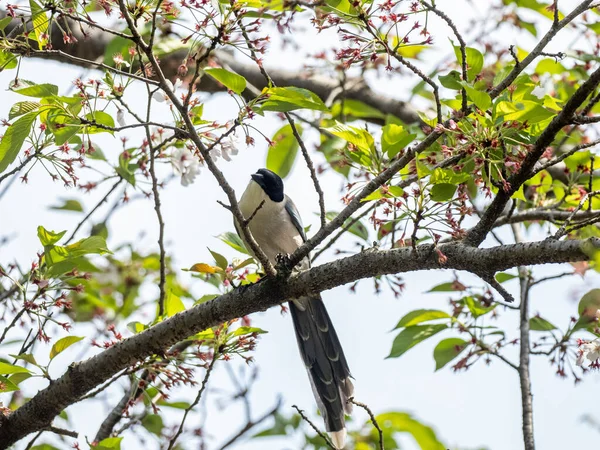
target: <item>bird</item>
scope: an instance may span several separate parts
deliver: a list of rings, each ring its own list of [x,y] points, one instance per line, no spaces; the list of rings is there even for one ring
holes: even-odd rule
[[[289,306],[300,354],[306,367],[314,396],[334,446],[338,449],[344,448],[347,433],[345,425],[345,414],[351,414],[353,404],[347,401],[355,394],[350,371],[338,337],[320,294],[311,295],[291,300]],[[276,264],[278,255],[290,255],[307,240],[300,215],[292,200],[285,194],[283,180],[274,172],[266,168],[262,168],[251,175],[251,179],[238,203],[240,211],[246,219],[252,217],[247,226],[255,240],[272,264]],[[253,253],[244,236],[240,223],[234,219],[235,228],[249,251]],[[310,268],[310,259],[307,257],[299,263],[297,270],[305,270]]]

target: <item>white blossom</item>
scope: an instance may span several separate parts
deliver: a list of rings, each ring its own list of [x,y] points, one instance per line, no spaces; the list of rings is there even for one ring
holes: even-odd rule
[[[116,117],[118,124],[122,127],[126,126],[126,124],[124,112],[123,110],[118,108],[117,114]]]
[[[160,89],[159,88],[152,96],[153,99],[159,102],[165,102],[170,103],[170,99],[165,92]],[[175,84],[173,85],[170,80],[165,80],[168,87],[174,93],[182,86],[183,82],[177,77]]]
[[[223,159],[227,161],[231,161],[231,156],[235,156],[238,154],[238,150],[233,138],[230,136],[220,144],[220,155]]]
[[[170,160],[176,173],[181,176],[181,183],[183,186],[187,186],[193,183],[196,177],[200,172],[200,163],[197,157],[187,148],[177,148],[172,154]]]
[[[600,358],[600,342],[596,341],[588,342],[583,341],[579,346],[577,362],[575,363],[579,366],[582,366],[585,359],[594,362]]]

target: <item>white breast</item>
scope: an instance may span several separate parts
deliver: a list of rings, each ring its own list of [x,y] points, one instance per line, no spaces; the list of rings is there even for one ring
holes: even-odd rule
[[[281,254],[292,254],[303,242],[301,235],[291,221],[285,207],[285,201],[279,202],[273,202],[256,182],[251,181],[239,202],[240,209],[245,218],[249,218],[256,210],[264,199],[265,202],[255,215],[249,225],[251,233],[258,244],[272,263],[276,265],[276,255]],[[241,237],[250,252],[250,248],[240,231]]]

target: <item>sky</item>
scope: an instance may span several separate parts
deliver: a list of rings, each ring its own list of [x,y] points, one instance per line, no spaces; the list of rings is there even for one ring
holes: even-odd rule
[[[503,450],[522,448],[519,380],[515,371],[495,359],[489,367],[480,363],[467,372],[455,373],[448,367],[434,373],[433,348],[440,339],[431,339],[397,359],[386,359],[395,335],[391,330],[402,316],[415,308],[447,308],[448,294],[426,294],[432,286],[453,279],[450,271],[406,273],[406,290],[398,300],[388,290],[376,296],[369,281],[361,283],[355,294],[344,286],[322,293],[342,343],[355,380],[356,399],[369,405],[374,412],[398,411],[409,412],[436,431],[438,438],[450,448]],[[231,214],[215,202],[226,198],[206,168],[191,186],[185,188],[175,181],[160,193],[166,225],[167,252],[174,257],[174,267],[186,268],[197,262],[211,262],[207,246],[230,257],[235,254],[215,237],[224,231],[233,231]],[[596,372],[585,377],[584,382],[574,388],[572,379],[561,380],[545,358],[532,358],[532,371],[536,443],[543,449],[584,448],[598,439],[598,432],[580,421],[584,413],[600,418],[597,396],[600,378]],[[39,249],[35,228],[41,224],[51,230],[72,229],[81,217],[47,209],[61,198],[77,198],[86,206],[93,205],[105,191],[84,194],[78,190],[65,191],[61,184],[56,184],[39,168],[30,175],[28,184],[15,183],[0,201],[0,236],[11,236],[10,244],[0,247],[0,260],[14,259],[27,266]],[[285,398],[281,413],[291,415],[293,403],[314,415],[316,409],[307,376],[299,356],[289,315],[282,316],[278,307],[252,316],[253,324],[270,331],[262,337],[254,355],[260,375],[251,394],[255,418],[273,406],[279,394]],[[563,327],[577,311],[577,300],[591,287],[600,285],[598,276],[548,282],[533,291],[530,310]],[[110,224],[109,248],[132,240],[141,251],[156,251],[157,222],[151,200],[138,200],[118,210]],[[215,370],[208,391],[209,417],[191,416],[191,421],[206,420],[206,428],[213,437],[212,448],[218,448],[243,423],[242,405],[234,404],[221,411],[217,398],[223,400],[222,389],[230,389],[227,373],[222,367]],[[56,84],[67,93],[74,78],[94,76],[93,72],[48,61],[23,59],[20,77],[34,81]],[[286,183],[286,193],[293,198],[306,224],[318,225],[317,200],[305,166],[299,158]],[[122,390],[112,389],[102,401],[75,404],[68,409],[72,421],[71,428],[92,439],[103,417],[122,395]],[[256,147],[242,148],[231,163],[218,163],[240,196],[252,173],[265,164],[266,144],[257,141]],[[439,0],[437,6],[451,14],[458,26],[466,26],[469,15],[485,13],[485,1]],[[236,105],[227,95],[203,96],[205,103],[204,116],[221,122],[236,116]],[[233,448],[241,450],[296,449],[299,443],[275,437],[241,442]],[[295,51],[280,49],[274,43],[265,63],[300,70],[302,60]],[[340,210],[340,178],[328,173],[321,178],[328,210]],[[6,117],[9,106],[21,98],[5,90],[15,72],[0,72],[0,117]],[[311,51],[338,44],[334,33],[319,36],[306,32],[302,42]],[[370,85],[402,100],[410,86],[401,86],[386,77]],[[509,336],[518,337],[518,316],[503,312],[497,324],[504,326]],[[60,376],[64,367],[81,354],[75,351],[62,353],[53,364],[51,375]],[[269,117],[257,120],[255,125],[269,136],[282,125],[280,120]],[[105,137],[98,141],[105,154],[116,156],[122,147],[118,140]],[[128,436],[122,449],[155,448],[151,437],[145,445]],[[181,274],[197,296],[210,292],[208,287]],[[530,49],[531,39],[506,33],[507,48],[512,42]],[[536,267],[536,275],[564,272],[567,266]],[[182,389],[171,398],[190,400],[196,391]],[[404,450],[418,449],[410,437],[401,437]],[[527,237],[534,240],[545,237],[535,226]],[[94,327],[81,327],[72,332],[76,335],[90,334]],[[519,283],[511,280],[506,286],[516,295]],[[138,86],[133,86],[130,99],[145,92]],[[344,239],[341,246],[353,250],[353,239]],[[164,106],[157,117],[168,120],[168,111]],[[168,411],[170,421],[177,422],[181,415]],[[367,418],[360,410],[355,415],[358,424]],[[161,175],[165,177],[172,171],[162,166]],[[565,40],[547,50],[562,49]],[[446,29],[436,29],[442,41]],[[516,361],[516,349],[506,355]],[[579,2],[562,2],[566,9]],[[336,258],[329,252],[321,262]],[[80,236],[85,236],[90,227],[84,227]],[[451,331],[439,337],[454,337]],[[96,217],[104,217],[101,209]],[[467,275],[465,279],[478,282]]]

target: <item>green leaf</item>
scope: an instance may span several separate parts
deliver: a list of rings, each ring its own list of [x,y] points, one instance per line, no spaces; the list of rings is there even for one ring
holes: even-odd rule
[[[275,87],[263,90],[263,95],[267,95],[267,99],[260,105],[260,111],[270,111],[287,112],[299,109],[308,109],[320,111],[328,111],[328,109],[322,101],[317,95],[306,89],[294,87]]]
[[[455,282],[447,282],[435,286],[428,291],[427,290],[428,293],[435,292],[448,292],[460,290],[462,289],[457,289],[457,286]]]
[[[336,121],[336,124],[332,127],[322,128],[326,131],[351,143],[360,149],[369,152],[374,144],[373,138],[367,130],[351,126]]]
[[[38,102],[28,101],[21,101],[23,102],[18,102],[14,104],[11,108],[9,112],[9,121],[15,118],[31,112],[35,111],[39,108],[40,104]]]
[[[33,26],[33,30],[40,50],[44,48],[48,43],[48,34],[49,20],[46,12],[38,3],[33,0],[29,0],[31,11],[32,16],[31,17]]]
[[[550,331],[558,328],[545,319],[539,316],[531,317],[529,323],[531,331]]]
[[[0,392],[7,392],[18,391],[19,389],[18,385],[17,385],[9,379],[1,375],[0,376]]]
[[[83,208],[80,202],[74,199],[64,199],[62,205],[50,206],[49,209],[54,210],[61,210],[79,212],[83,212]]]
[[[444,367],[448,363],[458,356],[469,344],[469,342],[459,338],[450,338],[440,341],[435,348],[433,354],[436,365],[436,371]]]
[[[48,97],[52,97],[58,95],[58,86],[50,84],[45,83],[43,84],[29,84],[24,87],[18,88],[13,88],[13,91],[19,94],[32,97],[41,98]]]
[[[578,307],[578,312],[581,317],[585,317],[586,319],[595,320],[596,317],[598,317],[598,312],[600,309],[600,289],[592,289],[583,296],[579,302]]]
[[[335,118],[342,116],[361,119],[385,119],[385,115],[380,111],[358,100],[350,99],[346,98],[343,102],[339,101],[335,103],[331,110],[332,117]]]
[[[419,325],[411,326],[402,330],[395,338],[390,353],[387,358],[395,358],[400,356],[414,346],[449,327],[445,324],[430,324],[428,325]]]
[[[17,67],[18,61],[16,56],[10,52],[6,50],[0,49],[0,71],[4,70],[8,70]]]
[[[546,109],[540,103],[533,101],[521,100],[517,102],[500,101],[495,107],[495,117],[498,117],[502,116],[506,121],[517,121],[522,123],[526,121],[530,123],[537,123],[553,117],[556,114]]]
[[[13,19],[12,17],[8,16],[1,19],[0,20],[0,31],[3,31]]]
[[[228,262],[226,258],[222,255],[218,253],[213,251],[209,248],[209,251],[215,260],[217,264],[217,266],[223,270],[226,270],[228,266]]]
[[[4,172],[9,165],[15,160],[22,146],[29,134],[37,116],[37,111],[23,115],[9,127],[8,127],[0,143],[0,173]]]
[[[246,254],[250,254],[246,249],[244,244],[240,237],[236,234],[231,232],[227,232],[218,236],[219,239],[237,251]]]
[[[416,420],[409,413],[395,412],[381,414],[376,416],[376,421],[383,427],[384,435],[391,435],[398,432],[409,433],[413,437],[417,444],[418,448],[425,450],[445,450],[450,447],[442,444],[437,438],[434,431],[429,427]]]
[[[75,258],[89,254],[107,254],[112,253],[107,248],[105,239],[101,236],[90,236],[67,246],[65,248],[67,252],[68,258]]]
[[[149,327],[141,322],[135,321],[127,324],[127,327],[132,333],[137,334],[143,331]]]
[[[472,87],[467,84],[464,84],[468,96],[475,104],[480,110],[485,111],[491,107],[492,101],[490,95],[484,91],[480,91]]]
[[[219,296],[218,294],[206,294],[204,295],[194,302],[194,305],[198,305],[199,304],[204,303],[213,299]]]
[[[111,128],[115,128],[115,123],[113,117],[109,114],[102,111],[94,111],[94,112],[86,114],[85,118],[89,121],[94,122],[99,125],[102,125]],[[97,126],[91,125],[87,126],[87,133],[102,133],[107,132],[113,134],[115,133],[111,130],[108,130],[104,128],[97,127]]]
[[[41,243],[44,247],[54,245],[63,237],[66,232],[66,230],[57,233],[53,231],[46,230],[43,226],[37,226],[37,234],[39,239]]]
[[[449,89],[456,90],[461,90],[463,87],[461,83],[463,81],[459,72],[454,70],[446,75],[439,75],[438,78],[441,84],[445,87]]]
[[[432,201],[439,202],[443,202],[448,201],[452,199],[457,188],[457,185],[446,183],[441,183],[439,184],[435,184],[432,188],[430,193],[430,197]]]
[[[269,332],[267,331],[259,328],[253,327],[243,326],[238,328],[233,332],[233,336],[241,336],[255,333],[260,334],[264,334]]]
[[[390,159],[395,157],[398,153],[414,140],[417,134],[412,134],[405,130],[402,126],[394,124],[387,124],[382,129],[382,136],[381,141],[382,151],[387,154]]]
[[[93,447],[94,450],[121,450],[121,442],[123,438],[121,437],[109,437],[99,442],[97,446]]]
[[[31,372],[27,368],[14,365],[4,362],[0,361],[0,374],[5,374],[3,375],[18,373],[29,373]]]
[[[165,299],[165,312],[168,317],[172,316],[180,312],[185,311],[185,306],[180,298],[169,291]]]
[[[496,303],[489,306],[485,306],[481,301],[472,296],[468,296],[463,299],[464,303],[472,314],[475,319],[486,314],[494,310],[498,304]]]
[[[57,341],[52,347],[49,356],[51,360],[59,354],[65,350],[72,345],[84,339],[84,337],[72,336],[67,336]]]
[[[240,94],[246,89],[246,79],[242,76],[222,68],[208,68],[203,71],[217,81],[235,93]]]
[[[164,426],[162,417],[157,414],[149,414],[144,416],[141,423],[143,427],[150,432],[160,437]]]
[[[410,312],[403,316],[398,323],[395,328],[396,329],[404,327],[410,327],[416,325],[420,323],[441,319],[451,319],[451,316],[447,313],[443,311],[430,309],[418,309]]]
[[[465,48],[467,67],[467,73],[469,80],[473,80],[481,71],[483,67],[484,62],[484,58],[483,54],[476,49],[469,47]],[[462,63],[462,56],[460,46],[454,46],[454,50],[460,66]]]
[[[268,151],[266,164],[267,168],[278,174],[281,178],[285,178],[289,173],[295,161],[298,152],[299,144],[292,131],[291,125],[287,124],[278,130],[272,139],[273,145],[269,147]],[[296,125],[297,132],[301,135],[302,129],[300,126]]]
[[[497,282],[502,283],[518,277],[518,275],[514,275],[509,273],[502,272],[495,274],[495,278]]]

